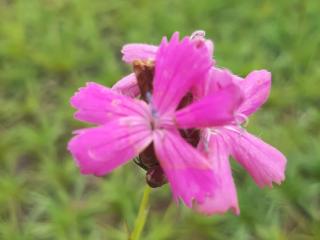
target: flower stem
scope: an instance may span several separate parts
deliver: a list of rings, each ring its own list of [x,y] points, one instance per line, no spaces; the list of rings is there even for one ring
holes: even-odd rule
[[[138,214],[135,220],[135,224],[134,228],[129,237],[129,240],[139,240],[145,224],[149,210],[149,195],[151,191],[151,188],[147,185],[146,185],[140,205],[139,209]]]

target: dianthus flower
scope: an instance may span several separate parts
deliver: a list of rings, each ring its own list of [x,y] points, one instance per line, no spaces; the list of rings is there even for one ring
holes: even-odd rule
[[[75,114],[75,118],[82,121],[97,124],[97,127],[89,128],[76,131],[74,136],[67,146],[83,174],[94,174],[100,176],[108,173],[142,153],[148,146],[152,145],[160,167],[171,187],[175,200],[181,199],[188,207],[192,207],[193,203],[200,204],[204,203],[207,197],[214,196],[217,185],[212,165],[205,156],[192,146],[181,136],[180,129],[216,127],[231,124],[234,120],[234,110],[238,108],[242,101],[242,92],[236,85],[232,85],[198,99],[187,106],[179,107],[182,100],[199,79],[206,79],[213,62],[206,47],[197,47],[191,39],[186,36],[180,43],[178,34],[176,32],[168,43],[165,37],[156,52],[154,60],[154,73],[150,69],[152,62],[139,59],[136,70],[148,78],[152,77],[152,92],[147,83],[138,85],[141,94],[141,87],[148,88],[143,93],[142,99],[134,99],[123,95],[113,90],[95,83],[88,83],[86,87],[80,89],[71,99],[71,105],[78,110]],[[144,80],[143,76],[140,80]]]
[[[244,100],[240,105],[236,111],[237,120],[235,123],[213,128],[208,128],[202,131],[201,138],[198,147],[201,151],[207,155],[213,165],[215,175],[218,180],[219,186],[214,197],[206,199],[205,203],[201,204],[197,208],[198,211],[208,214],[222,213],[230,209],[236,214],[240,213],[237,197],[236,190],[232,175],[229,159],[230,154],[240,165],[242,165],[260,188],[266,185],[272,187],[273,182],[279,184],[284,180],[285,176],[286,158],[282,153],[270,145],[246,131],[240,124],[248,120],[248,117],[259,109],[267,100],[270,92],[271,82],[271,73],[265,70],[256,70],[251,72],[243,79],[231,73],[230,71],[213,67],[210,71],[209,76],[198,97],[214,94],[215,92],[234,84],[238,85],[242,90],[244,94]]]
[[[191,136],[195,139],[198,138],[195,144],[202,153],[209,159],[213,169],[213,172],[218,182],[215,195],[209,197],[202,203],[195,206],[197,210],[205,214],[210,214],[223,213],[231,209],[236,214],[240,213],[235,186],[229,161],[229,155],[233,156],[250,174],[259,187],[267,185],[271,187],[273,182],[280,184],[285,178],[284,174],[286,165],[286,158],[282,153],[273,147],[247,132],[240,124],[248,121],[248,117],[259,109],[266,101],[270,93],[271,81],[271,73],[265,70],[259,70],[253,71],[244,79],[233,74],[228,69],[219,69],[213,65],[210,70],[206,79],[198,79],[197,83],[192,90],[192,102],[209,95],[213,95],[223,89],[231,87],[235,85],[239,87],[244,94],[244,101],[239,105],[234,115],[237,120],[222,126],[202,129],[198,129],[200,137]],[[122,50],[124,62],[130,63],[137,59],[154,59],[158,50],[157,46],[145,44],[126,44]],[[112,89],[125,95],[136,97],[140,94],[136,77],[132,74],[115,84]],[[199,46],[204,45],[212,56],[213,50],[213,42],[204,38],[204,32],[198,31],[191,36],[194,45]],[[215,112],[208,112],[207,114],[215,114]]]

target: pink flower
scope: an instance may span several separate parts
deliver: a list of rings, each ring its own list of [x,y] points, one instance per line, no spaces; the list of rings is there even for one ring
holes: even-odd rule
[[[271,76],[270,72],[263,70],[253,71],[244,79],[232,74],[227,70],[212,68],[206,85],[202,89],[202,95],[211,94],[231,85],[236,84],[241,88],[244,93],[244,100],[237,110],[238,116],[238,124],[231,124],[220,127],[208,128],[202,132],[202,139],[198,147],[206,154],[213,164],[214,172],[218,182],[218,187],[214,196],[206,199],[206,201],[196,207],[197,210],[206,214],[223,213],[230,209],[236,214],[240,212],[234,183],[228,158],[230,154],[245,168],[259,187],[267,185],[271,187],[273,182],[280,184],[285,178],[284,174],[286,165],[286,159],[283,154],[273,147],[269,145],[240,127],[239,124],[246,120],[251,114],[258,110],[267,99],[269,95],[271,84]]]
[[[258,110],[267,99],[269,95],[271,84],[271,74],[265,70],[253,71],[244,79],[234,75],[228,70],[212,67],[209,76],[206,80],[198,82],[192,89],[193,99],[198,99],[236,84],[241,88],[245,95],[245,101],[241,104],[237,110],[238,116],[237,122],[223,126],[202,130],[202,138],[198,147],[211,161],[215,176],[217,177],[219,183],[214,197],[207,198],[205,202],[196,206],[197,210],[206,214],[224,213],[230,209],[236,214],[240,213],[236,191],[229,162],[229,155],[231,155],[246,169],[260,187],[267,185],[272,187],[272,182],[280,184],[285,178],[284,174],[286,163],[286,159],[281,152],[254,136],[245,131],[240,125],[253,113]],[[129,44],[124,46],[122,52],[124,61],[130,62],[138,58],[153,59],[157,50],[156,46],[141,44]],[[121,81],[112,88],[132,97],[136,97],[139,93],[135,94],[131,94],[127,89],[122,87],[125,82],[132,86],[136,85],[136,79],[134,77]],[[204,39],[204,34],[196,32],[192,37],[193,41],[203,45],[203,43],[212,55],[213,49],[213,45],[211,41]]]
[[[215,195],[216,184],[211,163],[199,152],[186,142],[180,135],[178,129],[206,127],[215,127],[230,124],[234,119],[234,110],[238,108],[242,101],[242,93],[238,87],[234,85],[224,88],[206,96],[179,110],[176,110],[181,100],[199,79],[205,79],[212,64],[206,48],[197,48],[191,40],[186,37],[180,43],[177,32],[168,43],[164,37],[155,56],[155,72],[153,82],[153,93],[148,95],[148,103],[141,100],[131,98],[115,91],[95,83],[89,83],[72,97],[71,104],[78,110],[74,116],[79,120],[100,125],[96,127],[79,130],[69,143],[68,147],[81,171],[84,174],[104,175],[134,158],[152,143],[157,157],[171,187],[175,200],[182,199],[187,206],[192,207],[193,201],[198,204],[204,203],[206,197]],[[123,84],[133,93],[137,90],[129,84]]]

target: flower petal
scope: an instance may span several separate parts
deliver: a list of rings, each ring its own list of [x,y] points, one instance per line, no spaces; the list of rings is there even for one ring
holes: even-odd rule
[[[233,156],[249,173],[253,178],[256,183],[259,187],[263,187],[267,185],[271,187],[273,182],[280,184],[285,178],[286,159],[284,155],[279,151],[270,145],[264,142],[260,139],[250,134],[244,130],[237,128],[232,129],[225,129],[222,134],[229,138],[229,143],[231,148],[231,152]]]
[[[78,109],[74,116],[78,120],[96,124],[103,124],[115,118],[127,116],[147,116],[149,113],[146,105],[143,101],[135,100],[120,94],[114,91],[109,88],[103,86],[96,83],[88,83],[85,87],[79,89],[79,91],[71,98],[70,102],[72,106]]]
[[[121,51],[123,55],[123,61],[125,61],[127,63],[131,63],[135,60],[144,60],[155,59],[155,58],[158,48],[157,46],[145,44],[127,44],[125,45],[124,45]]]
[[[195,43],[196,47],[206,47],[208,51],[210,56],[212,57],[213,55],[214,49],[214,45],[212,41],[205,38],[205,34],[198,31],[192,33],[190,37],[194,45]]]
[[[152,135],[149,125],[145,119],[138,117],[127,117],[125,118],[120,118],[100,127],[84,129],[76,132],[76,136],[72,138],[68,145],[68,149],[72,154],[76,162],[80,169],[81,173],[86,174],[104,175],[138,155],[143,149],[149,145],[152,140]]]
[[[161,114],[174,111],[182,98],[190,89],[198,79],[204,79],[206,76],[212,64],[212,60],[208,53],[208,49],[203,47],[198,49],[188,37],[186,37],[179,43],[179,34],[175,33],[168,44],[164,38],[157,53],[156,59],[154,83],[153,88],[153,101],[155,109]]]
[[[218,91],[205,97],[194,103],[176,112],[176,123],[179,128],[192,128],[209,127],[218,126],[230,123],[234,120],[234,115],[235,111],[240,105],[243,99],[242,93],[239,87],[235,85],[231,85]]]
[[[136,77],[134,73],[133,73],[126,76],[117,82],[112,86],[112,89],[124,95],[134,98],[138,96],[139,96],[140,93]]]
[[[233,76],[229,70],[225,69],[221,69],[214,67],[213,66],[210,70],[210,74],[208,79],[208,83],[207,87],[208,87],[207,91],[208,93],[212,93],[217,91],[231,84],[234,84],[233,77]]]
[[[216,184],[212,168],[206,158],[190,145],[176,132],[164,130],[158,130],[154,132],[154,141],[155,151],[161,166],[165,173],[172,190],[175,200],[181,198],[186,205],[191,208],[194,200],[197,203],[202,203],[205,199],[205,197],[213,195]]]
[[[251,72],[245,79],[239,82],[239,85],[243,91],[245,96],[245,99],[241,106],[240,105],[239,111],[247,116],[255,112],[265,103],[268,98],[270,93],[271,83],[271,73],[265,70],[257,70]]]
[[[209,143],[208,156],[212,164],[215,175],[217,179],[218,186],[213,197],[206,198],[205,202],[197,205],[196,208],[197,211],[208,215],[217,214],[222,214],[230,209],[233,213],[238,215],[240,212],[235,185],[233,180],[231,168],[229,161],[229,150],[222,136],[218,134],[212,134],[208,136],[209,138]],[[204,148],[205,143],[200,143]]]
[[[210,40],[205,40],[205,44],[209,52],[209,54],[212,58],[214,51],[214,43]]]

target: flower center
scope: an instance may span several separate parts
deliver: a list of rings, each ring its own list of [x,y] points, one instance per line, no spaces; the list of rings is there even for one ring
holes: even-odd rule
[[[152,118],[150,122],[150,127],[152,130],[159,129],[168,129],[174,127],[174,119],[170,116],[158,116],[152,102],[153,82],[155,69],[155,65],[154,61],[145,61],[137,60],[133,62],[133,70],[136,76],[136,77],[140,92],[140,98],[144,101],[149,104],[151,110]],[[167,182],[165,175],[160,165],[155,152],[153,143],[151,143],[139,156],[135,161],[135,163],[147,171],[146,174],[146,180],[149,186],[153,187],[153,188],[161,186]],[[179,131],[181,136],[188,142],[193,146],[197,146],[200,139],[200,134],[199,130],[195,129],[181,129]],[[191,93],[187,93],[180,102],[177,109],[180,109],[188,105],[193,101],[193,97]]]

